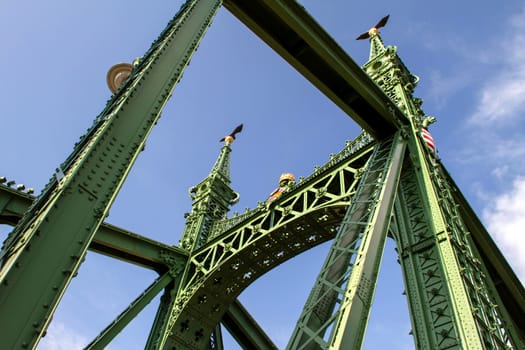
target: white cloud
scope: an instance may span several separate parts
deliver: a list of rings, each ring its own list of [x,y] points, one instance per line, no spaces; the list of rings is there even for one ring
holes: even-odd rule
[[[477,125],[484,125],[490,127],[515,120],[525,109],[525,59],[525,37],[522,33],[525,26],[525,10],[514,16],[509,20],[510,30],[501,44],[501,49],[493,48],[496,53],[497,51],[501,61],[501,67],[498,74],[488,78],[486,83],[480,92],[478,107],[476,111],[470,119],[471,122]]]
[[[524,67],[519,67],[523,70],[513,74],[505,72],[489,81],[482,90],[478,108],[476,112],[471,118],[471,122],[477,124],[494,125],[494,123],[504,123],[513,120],[519,115],[521,111],[525,110],[525,64]]]
[[[512,188],[509,192],[499,195],[483,212],[483,217],[489,231],[494,237],[498,245],[518,276],[522,283],[525,281],[525,254],[522,253],[525,249],[525,236],[524,232],[525,224],[525,177],[517,177],[514,182]]]
[[[495,167],[490,173],[498,179],[501,179],[508,175],[509,171],[509,166],[507,165],[503,165],[499,167]]]
[[[74,330],[65,326],[64,323],[58,322],[53,322],[50,326],[47,334],[41,341],[38,347],[38,350],[71,350],[82,349],[87,345],[88,341],[87,337],[78,333]]]

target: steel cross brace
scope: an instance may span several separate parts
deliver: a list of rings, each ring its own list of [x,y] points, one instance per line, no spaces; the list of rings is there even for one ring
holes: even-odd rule
[[[258,277],[272,268],[296,255],[333,237],[344,213],[345,209],[349,204],[359,180],[356,176],[370,155],[371,145],[358,143],[351,143],[341,152],[311,176],[301,182],[285,196],[266,206],[258,207],[240,219],[232,218],[232,226],[225,222],[218,225],[225,230],[213,236],[207,244],[191,253],[179,286],[176,288],[177,296],[165,294],[165,304],[158,315],[155,329],[150,337],[149,349],[170,349],[174,347],[182,347],[188,349],[203,349],[204,345],[215,325],[240,292]]]
[[[287,349],[357,349],[361,346],[371,306],[383,248],[385,242],[399,176],[407,142],[399,134],[378,144],[368,163],[365,171],[332,246],[294,331]],[[330,328],[332,334],[326,334]]]
[[[93,127],[75,148],[71,155],[58,170],[40,197],[21,220],[2,251],[0,273],[0,326],[3,346],[7,348],[34,348],[45,331],[53,313],[69,283],[79,267],[96,231],[101,224],[133,164],[141,151],[148,135],[160,117],[161,111],[202,38],[221,2],[217,1],[189,1],[184,7],[153,46],[97,119]]]
[[[0,275],[0,305],[3,314],[12,314],[6,306],[5,287],[24,274],[14,275],[15,268],[25,268],[29,259],[17,258],[27,256],[31,246],[31,257],[43,257],[38,237],[50,227],[69,227],[81,249],[66,250],[59,248],[63,241],[59,238],[52,247],[63,253],[65,259],[74,259],[57,263],[51,270],[63,271],[63,276],[55,278],[59,283],[41,287],[53,301],[42,304],[44,311],[30,305],[28,309],[40,310],[37,319],[31,321],[19,314],[15,329],[24,329],[23,339],[16,342],[31,348],[45,328],[48,318],[81,261],[130,167],[142,147],[146,137],[177,82],[221,1],[194,1],[186,3],[158,40],[146,54],[131,78],[115,96],[71,155],[57,171],[37,203],[30,210],[13,236],[9,237],[7,249],[3,251],[3,269]],[[393,133],[400,127],[407,124],[407,119],[368,78],[309,15],[295,2],[271,0],[260,1],[226,0],[225,5],[339,106],[351,115],[369,132],[380,139]],[[483,256],[502,276],[505,286],[497,285],[506,295],[505,300],[518,306],[517,311],[510,309],[516,320],[524,309],[522,299],[523,289],[491,243],[490,237],[482,232],[472,239],[483,248]],[[80,165],[117,163],[116,158],[125,159],[118,167],[108,165],[105,175],[94,173],[82,173]],[[79,212],[94,214],[78,227],[70,224],[83,221],[81,214],[67,212],[66,208],[76,208]],[[134,121],[138,134],[132,136],[130,120]],[[9,300],[17,305],[23,305],[26,295],[20,300]],[[126,120],[122,128],[116,128],[119,118]],[[180,57],[171,50],[175,45],[179,49]],[[476,219],[469,219],[472,225],[477,226]],[[142,106],[151,106],[151,110],[145,111]],[[17,333],[6,328],[7,334]],[[286,31],[274,30],[286,27]],[[282,32],[291,33],[283,37]],[[18,290],[28,289],[24,286]]]
[[[87,347],[93,349],[102,348],[124,328],[131,318],[139,312],[164,288],[174,281],[174,271],[170,274],[166,272],[177,266],[184,265],[187,260],[187,253],[179,248],[159,242],[104,222],[97,231],[89,249],[98,253],[156,271],[162,275],[146,290],[140,295],[95,339]],[[227,310],[221,322],[228,329],[241,345],[247,348],[264,348],[271,349],[275,347],[268,337],[237,299]],[[0,222],[11,225],[16,225],[24,213],[34,200],[33,196],[0,184]]]

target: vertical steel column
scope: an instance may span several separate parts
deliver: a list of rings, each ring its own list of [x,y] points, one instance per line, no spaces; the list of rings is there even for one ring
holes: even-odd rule
[[[193,0],[186,3],[135,68],[131,76],[122,86],[88,132],[76,147],[71,155],[58,170],[40,197],[29,210],[10,236],[0,256],[0,337],[3,348],[10,349],[34,348],[43,334],[59,301],[79,267],[96,230],[107,215],[109,208],[138,155],[143,148],[147,137],[159,118],[163,107],[169,98],[221,3],[221,0]]]
[[[416,175],[412,164],[408,163],[404,167],[394,211],[396,224],[393,230],[403,274],[415,345],[416,349],[432,349],[447,348],[458,349],[459,344],[450,303],[450,298],[440,260],[435,238],[430,227],[430,223],[428,207],[422,203]]]
[[[433,317],[439,318],[445,313],[451,315],[455,329],[441,329],[439,341],[447,341],[455,334],[458,343],[457,348],[473,350],[485,348],[480,338],[473,312],[465,286],[462,280],[462,268],[459,264],[446,218],[443,214],[441,207],[442,200],[437,189],[433,184],[431,178],[432,164],[426,160],[424,149],[418,139],[413,138],[410,147],[411,159],[416,170],[414,174],[417,181],[417,193],[420,204],[428,213],[427,219],[431,241],[436,245],[435,261],[437,266],[427,271],[427,278],[434,279],[439,270],[441,270],[444,284],[444,291],[449,297],[449,309],[445,308],[438,312]],[[424,308],[434,306],[431,304],[424,304]]]
[[[412,163],[407,163],[403,170],[395,212],[397,227],[394,234],[404,276],[414,335],[417,348],[474,349],[521,349],[523,345],[501,300],[472,240],[461,217],[446,179],[441,174],[441,166],[424,149],[416,137],[410,146]]]
[[[372,219],[369,226],[363,235],[362,242],[357,252],[354,264],[340,309],[339,315],[332,332],[329,349],[361,349],[367,326],[380,267],[381,260],[388,230],[407,143],[401,136],[401,131],[394,136],[391,153],[387,162],[388,166],[387,171],[378,187],[380,194]]]
[[[288,345],[286,349],[325,349],[329,347],[349,349],[359,347],[362,341],[368,318],[379,266],[402,162],[407,142],[397,133],[394,137],[377,145],[361,180],[329,253],[301,315]],[[331,333],[327,339],[325,334],[331,329]]]

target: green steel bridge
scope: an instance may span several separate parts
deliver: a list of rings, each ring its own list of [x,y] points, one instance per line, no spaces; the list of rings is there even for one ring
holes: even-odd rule
[[[297,2],[281,0],[188,0],[145,54],[129,66],[129,77],[115,85],[114,95],[38,197],[0,183],[0,223],[14,226],[0,252],[0,339],[5,349],[34,349],[44,335],[59,301],[89,250],[157,271],[159,277],[89,344],[86,349],[103,349],[153,298],[162,293],[161,301],[146,344],[146,349],[223,349],[221,323],[245,349],[273,349],[277,347],[236,298],[249,284],[274,267],[328,240],[333,242],[286,348],[290,349],[361,349],[371,307],[383,249],[388,236],[395,242],[405,284],[415,346],[420,349],[525,349],[525,290],[443,165],[420,135],[434,119],[426,116],[413,92],[418,80],[400,60],[394,47],[384,45],[375,27],[369,31],[370,57],[364,67],[358,66]],[[209,175],[191,190],[192,205],[179,247],[168,245],[104,222],[110,207],[166,103],[219,8],[224,6],[361,126],[363,133],[309,176],[289,185],[284,195],[240,215],[226,217],[229,208],[239,197],[230,187],[230,155],[232,139],[227,138]]]

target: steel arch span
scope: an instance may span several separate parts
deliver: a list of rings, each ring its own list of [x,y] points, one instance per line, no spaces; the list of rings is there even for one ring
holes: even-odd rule
[[[386,235],[391,234],[396,241],[403,270],[415,342],[418,348],[477,349],[519,349],[524,348],[525,290],[435,154],[428,129],[434,119],[425,115],[413,93],[419,79],[407,69],[393,46],[385,46],[375,27],[364,35],[370,40],[370,60],[360,68],[298,2],[281,0],[187,0],[143,56],[123,68],[127,76],[110,84],[115,93],[37,198],[13,189],[0,178],[0,222],[16,225],[3,244],[0,254],[0,338],[7,349],[34,349],[46,331],[56,308],[89,249],[157,271],[160,276],[86,348],[102,349],[159,293],[165,290],[145,348],[150,349],[223,349],[219,322],[229,323],[245,348],[276,348],[236,299],[244,288],[275,266],[329,239],[335,240],[290,340],[289,349],[360,349],[367,324]],[[217,162],[207,178],[192,189],[192,212],[188,216],[181,246],[173,247],[104,223],[110,208],[173,91],[221,6],[227,8],[365,130],[362,135],[309,177],[294,184],[282,183],[287,193],[244,214],[225,219],[230,206],[239,196],[229,186],[229,151],[235,135],[226,138]],[[375,26],[385,26],[387,16]]]

